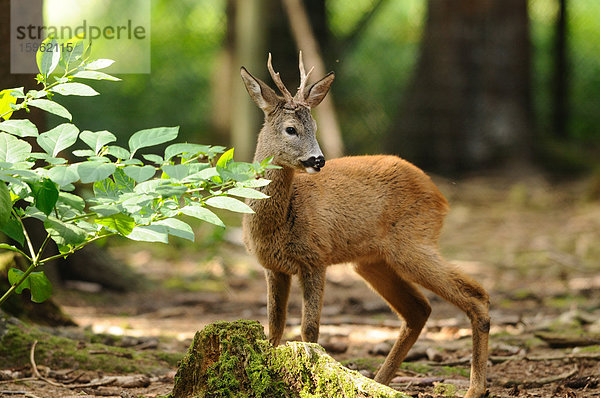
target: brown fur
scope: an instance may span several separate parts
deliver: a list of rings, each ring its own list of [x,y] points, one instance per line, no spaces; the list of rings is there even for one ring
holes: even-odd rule
[[[302,336],[304,341],[317,342],[327,265],[346,262],[354,263],[356,271],[406,321],[393,348],[376,376],[376,380],[386,384],[390,382],[407,353],[418,337],[431,311],[428,301],[415,285],[423,286],[462,309],[470,318],[473,328],[473,356],[470,388],[466,397],[478,397],[485,393],[485,381],[489,324],[488,295],[481,286],[446,262],[438,253],[437,244],[444,217],[448,210],[447,201],[427,175],[409,162],[394,156],[367,156],[345,157],[328,161],[319,174],[300,173],[303,160],[320,152],[315,136],[316,128],[309,109],[300,105],[293,113],[284,108],[285,101],[266,85],[243,69],[242,77],[252,98],[265,113],[265,123],[259,135],[255,158],[258,162],[271,155],[281,169],[267,171],[266,178],[272,182],[261,190],[271,198],[248,202],[256,214],[245,215],[243,225],[246,245],[266,269],[270,341],[274,344],[279,343],[284,331],[291,276],[297,274],[303,291]],[[331,73],[305,91],[306,104],[315,107],[328,91],[333,78]],[[298,136],[290,136],[284,130],[291,125],[296,128]]]

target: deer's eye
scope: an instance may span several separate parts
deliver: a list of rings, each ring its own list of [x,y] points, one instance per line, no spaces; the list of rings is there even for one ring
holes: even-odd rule
[[[293,127],[287,127],[285,130],[287,134],[291,135],[295,135],[297,136],[298,134],[295,128]]]

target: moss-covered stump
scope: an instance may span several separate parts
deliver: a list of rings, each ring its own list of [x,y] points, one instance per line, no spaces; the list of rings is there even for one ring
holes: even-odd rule
[[[232,397],[299,397],[304,398],[315,397],[324,397],[403,398],[408,396],[363,376],[358,372],[347,369],[330,357],[319,344],[291,342],[283,346],[273,347],[266,338],[263,327],[257,322],[241,320],[234,322],[217,322],[196,333],[194,340],[187,354],[181,363],[175,379],[175,384],[171,397],[176,398]]]

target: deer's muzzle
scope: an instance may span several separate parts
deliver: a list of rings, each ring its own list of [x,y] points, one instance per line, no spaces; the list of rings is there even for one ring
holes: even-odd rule
[[[323,155],[317,157],[313,156],[312,156],[308,159],[300,162],[305,166],[307,172],[310,173],[319,172],[321,168],[325,166],[325,159]]]

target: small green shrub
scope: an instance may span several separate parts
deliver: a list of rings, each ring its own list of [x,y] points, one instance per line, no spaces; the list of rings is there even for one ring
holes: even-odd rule
[[[130,136],[127,147],[115,145],[116,137],[109,131],[81,131],[71,122],[72,114],[52,99],[57,95],[95,96],[99,94],[93,88],[77,80],[83,79],[118,81],[116,77],[97,71],[111,65],[114,61],[106,59],[90,60],[91,45],[85,46],[83,39],[76,37],[61,45],[51,36],[43,42],[36,55],[39,72],[36,79],[43,89],[24,92],[23,88],[5,89],[0,94],[0,152],[0,231],[17,243],[0,243],[0,248],[20,253],[30,264],[25,271],[14,268],[9,269],[8,278],[11,286],[0,299],[1,306],[12,293],[30,289],[33,302],[44,302],[51,294],[52,286],[41,269],[44,264],[56,258],[69,256],[89,243],[113,235],[121,235],[133,240],[167,243],[169,235],[194,241],[194,231],[178,216],[185,215],[224,227],[222,220],[208,208],[219,208],[241,213],[251,213],[252,209],[238,198],[262,199],[268,197],[256,189],[269,183],[261,177],[265,169],[272,167],[270,159],[254,164],[233,161],[233,148],[226,152],[224,147],[183,143],[171,144],[165,148],[164,155],[148,154],[137,156],[141,149],[170,142],[177,138],[179,127],[162,127],[140,130]],[[27,119],[9,119],[14,111],[28,110],[35,107],[70,120],[40,134],[36,126]],[[39,219],[47,233],[40,247],[35,247],[23,222],[27,218]],[[88,148],[72,151],[71,156],[82,160],[74,162],[60,155],[80,141]],[[91,185],[92,195],[84,197],[75,192],[75,183]],[[60,253],[43,257],[49,240],[56,242]],[[44,152],[34,152],[28,139],[34,139]]]

